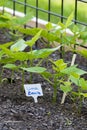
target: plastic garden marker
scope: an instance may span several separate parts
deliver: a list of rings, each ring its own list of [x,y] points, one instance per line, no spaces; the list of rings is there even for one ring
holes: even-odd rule
[[[42,87],[41,89],[41,84],[24,84],[24,88],[25,90],[26,96],[30,97],[30,96],[34,98],[35,103],[37,103],[38,102],[37,97],[39,96],[43,96]]]

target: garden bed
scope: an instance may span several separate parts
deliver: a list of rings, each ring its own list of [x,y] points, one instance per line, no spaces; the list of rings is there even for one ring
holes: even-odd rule
[[[64,104],[62,105],[60,104],[62,96],[62,91],[58,91],[57,95],[57,99],[56,103],[53,104],[52,102],[53,88],[50,84],[39,75],[34,74],[33,77],[33,83],[41,83],[44,95],[42,97],[38,97],[38,103],[34,103],[34,102],[33,98],[29,97],[26,97],[24,92],[21,91],[22,82],[21,75],[20,73],[16,72],[15,71],[14,77],[11,84],[10,79],[11,71],[6,69],[5,68],[3,75],[3,77],[7,78],[0,86],[0,130],[87,130],[87,99],[82,103],[82,107],[80,115],[78,112],[79,107],[79,102],[77,103],[72,101],[70,97],[68,95],[67,97]],[[76,59],[76,64],[78,64],[80,68],[81,68],[87,71],[87,59],[83,58],[82,56],[78,55]],[[4,43],[8,41],[10,41],[10,39],[3,34],[1,30],[0,32],[0,43]],[[63,58],[67,61],[71,61],[72,53],[73,52],[67,52],[66,56]],[[50,58],[56,59],[54,58],[58,59],[59,57],[59,53],[57,50],[55,53],[51,54]],[[28,83],[29,81],[29,76],[27,72],[25,72],[25,83]],[[87,75],[84,75],[85,79],[87,79]],[[44,61],[43,66],[47,65],[46,64]],[[51,66],[46,66],[49,67]]]

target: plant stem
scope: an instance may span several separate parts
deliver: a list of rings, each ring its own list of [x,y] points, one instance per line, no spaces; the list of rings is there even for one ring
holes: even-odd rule
[[[24,70],[22,70],[22,93],[24,90]]]
[[[12,70],[11,79],[11,83],[12,85],[13,78],[14,70]]]
[[[53,88],[54,88],[53,95],[53,103],[57,102],[56,101],[57,95],[57,85],[58,87],[57,77],[55,75],[54,79],[54,83]]]
[[[57,102],[56,101],[57,93],[57,86],[54,86],[53,97],[53,103]]]
[[[66,99],[67,94],[68,93],[64,92],[62,98],[61,103],[62,105],[65,101],[65,97]],[[73,54],[72,61],[71,62],[71,66],[74,65],[76,57],[76,54]],[[69,80],[69,79],[68,78],[68,80]]]
[[[21,71],[22,77],[22,86],[21,91],[24,92],[24,80],[25,82],[24,77],[25,76],[24,73],[25,72],[22,68],[22,73]],[[26,61],[22,61],[24,62],[21,62],[21,66],[25,66],[26,63],[27,65]]]
[[[30,67],[34,66],[33,65],[33,60],[31,58],[30,63]],[[32,83],[32,73],[30,71],[30,83]],[[31,51],[31,55],[32,53],[32,47],[30,49]]]
[[[81,95],[79,96],[80,100],[78,111],[79,115],[81,113],[82,107],[82,101],[83,99]]]
[[[81,94],[82,90],[79,83],[79,79],[78,81],[78,84],[79,88],[78,86],[79,97],[80,101],[79,99],[79,107],[78,112],[80,115],[82,107],[82,102],[83,98]]]
[[[2,81],[2,76],[4,68],[2,68],[0,75],[0,84]]]
[[[43,60],[44,59],[40,60],[39,63],[35,66],[40,66]]]

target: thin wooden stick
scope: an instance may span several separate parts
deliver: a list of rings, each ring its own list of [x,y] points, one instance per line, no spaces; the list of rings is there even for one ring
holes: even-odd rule
[[[68,93],[64,92],[62,98],[61,103],[62,105],[65,101],[65,97],[66,99],[67,94]],[[73,54],[72,61],[71,62],[71,66],[74,65],[75,61],[77,55],[75,54]],[[69,79],[68,78],[68,80],[69,80]]]

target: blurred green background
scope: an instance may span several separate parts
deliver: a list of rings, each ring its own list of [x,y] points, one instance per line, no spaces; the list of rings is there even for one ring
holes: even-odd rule
[[[77,20],[79,20],[79,21],[87,23],[87,3],[85,3],[78,1],[78,10],[77,14],[78,16]],[[68,16],[67,17],[72,13],[70,12],[74,12],[75,4],[75,0],[64,0],[64,16]],[[63,0],[51,0],[51,12],[56,13],[60,15],[61,15],[61,1]],[[38,0],[38,7],[45,10],[48,10],[48,0]],[[2,6],[4,4],[6,7],[13,8],[13,0],[2,0],[2,2],[0,2],[0,6]],[[48,14],[44,12],[39,11],[38,14],[39,18],[46,20],[48,20]],[[19,3],[16,3],[16,10],[19,11],[23,12],[24,8],[24,7],[23,3],[21,6]],[[51,15],[51,22],[55,23],[59,23],[57,22],[61,19],[55,16]],[[36,6],[36,0],[27,0],[27,4],[31,5],[32,6]],[[33,13],[35,16],[35,12],[36,10],[32,8],[28,7],[27,9],[27,13],[33,12]],[[15,0],[18,2],[23,2],[26,0]]]

